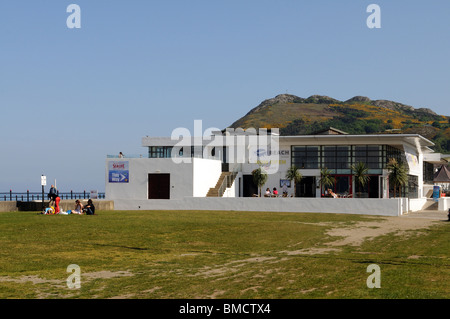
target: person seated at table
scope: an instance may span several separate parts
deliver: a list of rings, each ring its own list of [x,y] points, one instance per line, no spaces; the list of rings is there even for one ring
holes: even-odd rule
[[[273,189],[272,195],[273,194],[276,198],[278,196],[278,192],[275,186]]]
[[[283,197],[287,197],[288,194],[287,185],[285,182],[282,187],[283,193]]]
[[[271,188],[267,188],[264,196],[266,197],[270,197],[272,195],[270,189]]]
[[[339,198],[337,197],[339,196],[330,189],[328,189],[328,193],[332,196],[331,197],[335,198]]]
[[[75,209],[70,212],[73,214],[83,214],[83,206],[79,200],[76,200],[75,203]]]

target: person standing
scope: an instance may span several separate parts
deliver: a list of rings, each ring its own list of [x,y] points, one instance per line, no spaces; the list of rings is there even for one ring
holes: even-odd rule
[[[53,199],[54,197],[55,207],[55,212],[53,213],[58,214],[60,213],[60,208],[59,204],[61,199],[60,199],[59,195],[55,194],[57,195],[52,195],[54,196]]]
[[[58,194],[58,192],[54,185],[51,185],[51,187],[48,194],[48,199],[50,199],[49,205],[49,207],[51,203],[54,202],[55,199]]]

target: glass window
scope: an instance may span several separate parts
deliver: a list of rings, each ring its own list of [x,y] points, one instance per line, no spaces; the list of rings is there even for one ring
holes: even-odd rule
[[[149,147],[149,158],[170,158],[171,156],[172,147],[164,146],[151,146],[153,147]]]
[[[292,146],[291,159],[292,164],[293,164],[299,168],[310,169],[315,169],[319,168],[319,154],[320,146]]]
[[[390,152],[396,155],[402,155],[394,150],[388,150],[387,146],[373,145],[341,146],[292,146],[291,158],[291,162],[300,168],[316,169],[317,168],[326,168],[335,173],[351,174],[351,165],[360,162],[365,163],[372,174],[381,174],[381,171],[387,162],[386,155]]]

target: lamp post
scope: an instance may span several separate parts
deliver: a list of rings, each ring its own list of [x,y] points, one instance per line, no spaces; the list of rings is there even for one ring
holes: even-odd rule
[[[46,186],[46,175],[45,177],[42,173],[41,178],[42,194],[42,211],[43,211],[45,206],[44,205],[44,186]]]

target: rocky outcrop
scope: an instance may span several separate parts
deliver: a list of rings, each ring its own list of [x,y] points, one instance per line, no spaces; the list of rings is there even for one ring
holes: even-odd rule
[[[344,102],[347,103],[366,103],[371,102],[371,99],[367,97],[363,96],[356,96]]]
[[[280,94],[273,98],[264,100],[264,101],[259,104],[259,105],[248,112],[247,115],[257,112],[263,108],[267,106],[268,106],[280,103],[303,103],[305,99],[299,97],[294,95],[286,94]]]
[[[327,96],[319,95],[313,95],[307,98],[302,98],[295,95],[287,94],[281,94],[271,98],[265,100],[256,107],[249,111],[246,115],[248,115],[257,112],[265,107],[273,105],[280,103],[296,103],[331,104],[354,103],[361,103],[368,104],[397,111],[418,113],[434,115],[439,115],[428,108],[421,108],[415,109],[414,107],[400,103],[388,100],[371,100],[370,98],[363,96],[356,96],[343,102],[333,98]]]
[[[316,95],[312,95],[305,100],[305,103],[324,104],[331,104],[342,103],[342,102],[333,98],[326,96]]]

